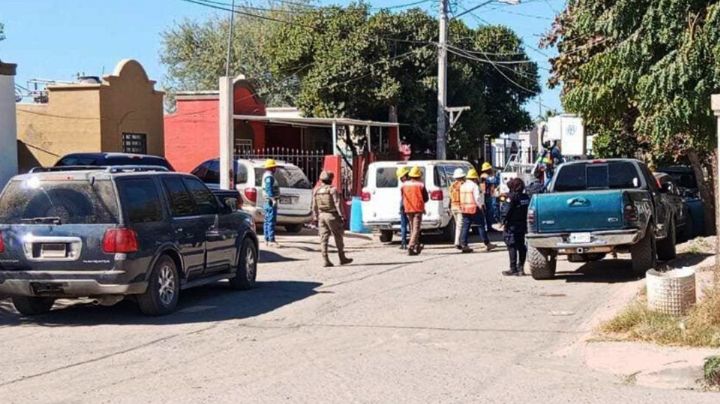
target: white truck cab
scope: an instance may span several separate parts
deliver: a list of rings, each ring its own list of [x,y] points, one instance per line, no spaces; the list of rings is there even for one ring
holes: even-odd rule
[[[455,224],[450,208],[449,187],[453,180],[452,175],[456,168],[461,168],[466,171],[474,167],[466,161],[438,160],[429,160],[425,161],[384,161],[371,163],[368,168],[362,193],[362,214],[364,226],[380,233],[380,241],[385,242],[390,242],[395,232],[400,231],[400,207],[401,199],[400,182],[396,175],[397,168],[419,166],[423,173],[423,180],[429,196],[422,224],[423,233],[443,234],[445,239],[452,241],[454,237]]]

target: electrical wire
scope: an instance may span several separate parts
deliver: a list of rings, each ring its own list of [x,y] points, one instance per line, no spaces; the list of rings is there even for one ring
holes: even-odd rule
[[[307,28],[312,30],[316,30],[316,28],[311,26],[295,23],[291,21],[276,18],[263,15],[240,11],[236,9],[228,8],[205,2],[209,0],[179,0],[186,2],[211,8],[224,11],[231,12],[249,17],[272,21],[300,27]]]

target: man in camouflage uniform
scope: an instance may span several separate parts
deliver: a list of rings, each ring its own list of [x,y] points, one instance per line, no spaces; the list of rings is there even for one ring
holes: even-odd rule
[[[340,265],[350,264],[353,260],[345,256],[343,236],[345,219],[343,217],[340,199],[337,189],[331,186],[334,176],[333,172],[323,171],[320,176],[321,185],[313,192],[312,207],[314,220],[318,222],[319,233],[324,267],[332,267],[333,263],[329,260],[328,251],[328,244],[331,233],[333,235],[340,260]]]

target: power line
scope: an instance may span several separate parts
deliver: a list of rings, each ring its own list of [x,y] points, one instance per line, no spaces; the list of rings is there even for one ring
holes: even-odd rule
[[[228,12],[231,12],[249,17],[282,23],[306,28],[313,30],[316,30],[316,28],[311,26],[300,24],[295,23],[291,21],[284,20],[268,16],[241,11],[227,7],[228,8],[214,4],[208,3],[206,2],[210,0],[179,0],[186,2],[211,8]]]
[[[489,61],[491,66],[502,76],[509,82],[513,84],[517,87],[527,92],[532,95],[536,95],[541,92],[532,90],[531,90],[524,86],[518,83],[514,80],[509,77],[494,63],[488,59],[486,61]],[[479,59],[472,55],[465,54],[454,49],[448,49],[451,53],[471,59],[477,60]],[[518,73],[517,72],[511,69],[514,73]],[[486,60],[479,60],[484,61]]]

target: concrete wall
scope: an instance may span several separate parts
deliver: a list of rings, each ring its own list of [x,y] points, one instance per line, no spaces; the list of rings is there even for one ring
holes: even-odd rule
[[[15,90],[14,81],[16,66],[13,64],[5,64],[0,62],[0,190],[3,188],[8,180],[17,173],[16,114]]]

